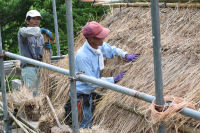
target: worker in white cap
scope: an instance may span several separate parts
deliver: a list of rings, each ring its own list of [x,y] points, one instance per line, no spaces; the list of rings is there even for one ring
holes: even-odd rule
[[[27,12],[25,20],[27,25],[27,27],[23,27],[19,29],[18,33],[18,37],[19,49],[20,55],[36,60],[41,61],[43,54],[43,48],[50,49],[51,49],[51,44],[49,43],[44,43],[44,38],[42,34],[46,34],[49,38],[53,40],[53,38],[51,33],[49,30],[42,28],[40,28],[40,24],[42,17],[40,13],[36,10],[31,10]],[[40,78],[38,72],[39,68],[31,64],[29,64],[25,62],[21,62],[20,67],[21,65],[21,74],[26,88],[31,88],[33,91],[33,95],[36,96]]]

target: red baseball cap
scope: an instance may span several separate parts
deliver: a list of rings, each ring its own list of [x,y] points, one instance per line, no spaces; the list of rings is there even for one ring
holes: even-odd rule
[[[111,31],[107,28],[105,28],[98,23],[94,21],[90,22],[89,22],[82,28],[82,32],[85,37],[88,38],[94,37],[102,39],[107,37],[110,32]]]

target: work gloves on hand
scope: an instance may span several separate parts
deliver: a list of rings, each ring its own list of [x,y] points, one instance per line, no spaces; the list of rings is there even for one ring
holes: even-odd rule
[[[48,42],[46,42],[44,46],[46,49],[51,49],[52,48],[50,43]]]
[[[140,54],[127,54],[126,53],[125,58],[128,62],[131,62],[135,60],[139,55]]]
[[[121,80],[125,74],[127,72],[123,72],[115,76],[114,77],[114,81],[115,83]]]
[[[50,39],[52,41],[53,41],[53,37],[51,33],[48,29],[42,28],[40,28],[42,34],[46,34]],[[45,47],[47,49],[51,49],[52,48],[50,43],[49,42],[45,42],[44,48]]]
[[[42,28],[40,28],[42,34],[46,34],[51,40],[52,41],[53,41],[53,37],[51,33],[48,29]]]

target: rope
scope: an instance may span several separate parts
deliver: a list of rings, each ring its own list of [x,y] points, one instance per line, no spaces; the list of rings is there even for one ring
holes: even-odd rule
[[[165,120],[167,118],[171,116],[179,111],[183,108],[186,107],[194,109],[195,107],[194,108],[194,103],[185,101],[184,100],[183,98],[171,96],[167,96],[164,98],[165,102],[165,103],[161,110],[158,111],[157,108],[158,106],[159,108],[161,107],[155,104],[155,99],[152,103],[150,107],[151,113],[151,122],[154,124],[158,123]]]

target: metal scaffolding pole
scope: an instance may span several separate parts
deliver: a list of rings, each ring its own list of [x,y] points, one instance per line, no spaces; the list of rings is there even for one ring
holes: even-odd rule
[[[67,26],[67,31],[68,47],[69,63],[70,70],[70,74],[69,74],[71,78],[70,83],[70,88],[71,100],[72,116],[72,123],[73,133],[78,133],[79,131],[78,114],[77,106],[77,102],[76,85],[76,81],[72,79],[75,77],[75,70],[74,53],[74,40],[73,25],[72,8],[72,1],[70,0],[66,0],[66,10]]]
[[[152,26],[152,31],[153,47],[154,65],[154,73],[155,85],[156,105],[156,109],[161,112],[163,109],[164,104],[163,91],[163,86],[162,73],[161,56],[161,51],[160,34],[160,20],[159,11],[158,0],[151,0],[151,8]],[[159,133],[165,133],[165,126],[163,122],[161,122],[161,123],[158,130]]]
[[[6,92],[5,77],[4,66],[3,57],[0,56],[0,72],[1,76],[0,74],[1,80],[1,88],[2,92],[3,108],[3,113],[4,117],[3,118],[5,126],[5,131],[6,133],[10,133],[9,124],[9,119],[8,112],[7,103]],[[3,55],[2,45],[1,30],[1,25],[0,27],[0,55]]]
[[[60,56],[60,50],[59,37],[58,27],[57,16],[56,8],[56,4],[55,0],[52,0],[53,8],[54,24],[55,28],[55,31],[56,40],[57,48],[57,56]]]
[[[76,75],[77,79],[78,80],[86,82],[89,82],[99,86],[119,92],[127,95],[132,96],[150,103],[155,99],[155,97],[141,92],[139,92],[135,90],[128,88],[115,84],[104,81],[103,80],[88,76],[83,74],[78,74],[80,75]],[[38,66],[44,68],[46,68],[53,71],[67,75],[69,75],[69,70],[54,66],[55,65],[52,65],[38,61],[15,54],[9,52],[5,52],[5,55],[8,57],[20,60],[24,62]],[[197,111],[186,107],[183,108],[183,109],[178,112],[181,113],[183,115],[193,118],[197,120],[200,120],[200,112]]]

